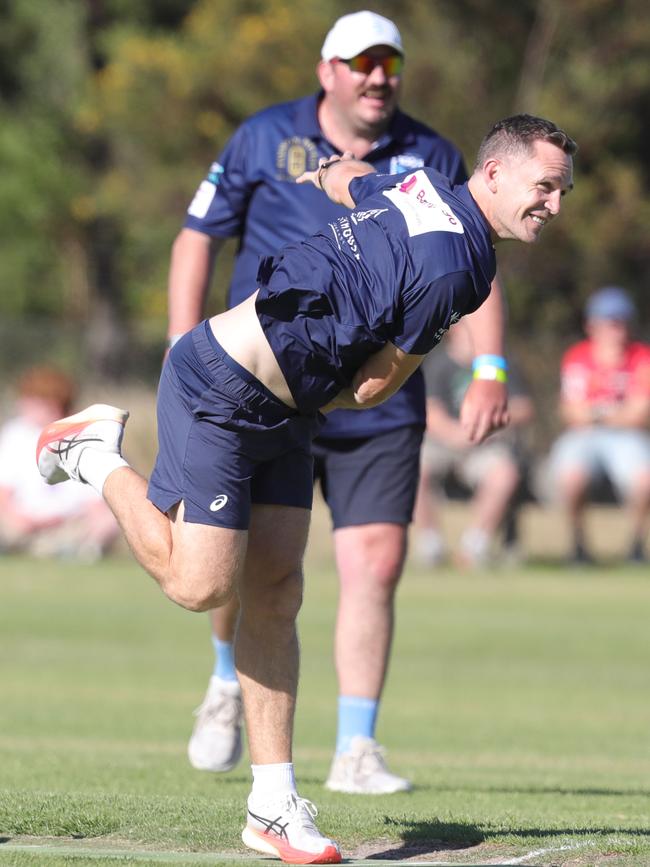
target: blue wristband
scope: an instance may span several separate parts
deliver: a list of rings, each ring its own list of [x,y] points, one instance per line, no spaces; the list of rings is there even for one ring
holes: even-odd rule
[[[475,371],[480,367],[486,366],[495,367],[501,370],[508,371],[508,364],[506,359],[501,356],[489,354],[485,354],[475,357],[472,363],[472,370]]]

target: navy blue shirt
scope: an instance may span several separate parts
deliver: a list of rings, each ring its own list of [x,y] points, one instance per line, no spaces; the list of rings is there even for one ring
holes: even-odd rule
[[[448,179],[431,169],[425,168],[395,176],[371,174],[352,180],[349,191],[357,206],[348,214],[330,222],[324,230],[301,242],[286,246],[275,258],[263,260],[258,276],[260,291],[256,300],[256,310],[266,336],[282,370],[299,411],[307,413],[322,407],[352,382],[355,373],[367,359],[390,341],[408,354],[425,355],[437,344],[446,330],[463,315],[474,311],[487,297],[497,268],[488,225],[465,184],[452,188]]]
[[[346,209],[333,203],[311,184],[297,185],[294,180],[304,171],[317,168],[319,157],[328,157],[337,152],[325,138],[319,126],[317,114],[319,93],[308,97],[268,108],[251,117],[238,128],[200,186],[189,208],[185,226],[212,236],[222,238],[238,236],[240,241],[228,295],[229,307],[239,303],[255,291],[260,257],[274,254],[287,243],[298,241],[315,232],[328,222],[348,213]],[[395,174],[427,165],[437,169],[456,183],[462,183],[467,177],[461,154],[453,145],[434,131],[397,110],[388,129],[365,159],[380,172]],[[411,377],[403,389],[383,405],[365,412],[339,411],[329,414],[321,435],[332,438],[366,436],[411,424],[424,424],[424,388],[422,376],[418,373]]]

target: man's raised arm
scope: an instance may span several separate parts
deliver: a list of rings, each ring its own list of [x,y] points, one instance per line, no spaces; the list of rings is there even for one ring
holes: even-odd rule
[[[200,322],[204,315],[204,310],[216,256],[223,243],[223,239],[215,238],[190,228],[182,228],[173,244],[168,283],[168,340],[170,346],[181,336]]]
[[[349,184],[354,178],[376,172],[374,168],[368,163],[355,159],[352,153],[348,151],[341,156],[334,156],[327,159],[323,158],[319,159],[319,167],[313,171],[307,171],[297,178],[297,183],[305,183],[310,182],[323,191],[335,203],[352,209],[355,204],[349,193]]]

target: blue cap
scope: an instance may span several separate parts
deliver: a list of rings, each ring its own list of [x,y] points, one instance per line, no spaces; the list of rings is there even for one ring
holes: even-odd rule
[[[585,309],[585,315],[587,319],[597,319],[614,320],[626,322],[634,318],[636,311],[635,305],[626,290],[617,286],[606,286],[596,291],[588,300]]]

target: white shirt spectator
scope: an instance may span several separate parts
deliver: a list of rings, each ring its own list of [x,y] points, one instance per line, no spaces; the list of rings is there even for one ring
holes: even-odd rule
[[[17,417],[8,421],[0,430],[0,487],[11,489],[15,506],[38,520],[54,518],[70,518],[82,511],[89,502],[100,499],[97,493],[89,486],[63,484],[52,486],[45,484],[38,471],[35,458],[37,440],[42,428],[25,419]]]

